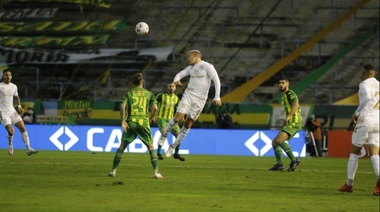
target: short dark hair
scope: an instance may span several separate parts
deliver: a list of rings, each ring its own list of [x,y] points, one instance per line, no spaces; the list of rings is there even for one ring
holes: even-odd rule
[[[3,74],[7,72],[11,72],[10,69],[7,68],[3,70]]]
[[[280,76],[279,81],[281,80],[284,80],[288,82],[289,82],[289,79],[285,77],[281,77]]]
[[[143,74],[141,73],[136,73],[132,75],[132,81],[134,85],[139,85],[140,82],[143,78]]]
[[[365,71],[368,71],[375,70],[375,67],[371,64],[365,64],[363,67]]]

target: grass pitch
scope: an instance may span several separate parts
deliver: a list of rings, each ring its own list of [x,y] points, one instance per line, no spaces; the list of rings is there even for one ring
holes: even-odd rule
[[[271,157],[253,157],[185,155],[186,161],[181,162],[172,158],[166,158],[160,162],[160,171],[165,179],[159,180],[153,178],[153,173],[148,154],[138,154],[124,153],[116,177],[111,178],[107,176],[112,164],[114,153],[42,151],[36,155],[28,157],[24,150],[16,150],[14,156],[9,156],[7,150],[1,149],[0,154],[0,211],[187,211],[332,211],[343,212],[354,211],[379,212],[379,197],[372,196],[375,180],[372,165],[370,159],[360,159],[354,187],[354,193],[341,193],[337,191],[338,187],[343,185],[346,179],[346,171],[347,159],[327,158],[301,158],[301,163],[295,172],[273,172],[267,170],[275,163],[275,159]],[[284,162],[288,163],[288,159],[284,157]]]

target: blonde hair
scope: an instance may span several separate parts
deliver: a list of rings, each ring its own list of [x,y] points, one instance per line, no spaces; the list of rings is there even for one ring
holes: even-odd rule
[[[195,49],[188,51],[187,54],[195,53],[199,55],[201,58],[202,56],[202,55],[200,51]]]

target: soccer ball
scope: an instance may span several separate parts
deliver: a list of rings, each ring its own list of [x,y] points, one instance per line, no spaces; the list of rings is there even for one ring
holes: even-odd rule
[[[149,27],[147,23],[143,22],[138,22],[140,23],[136,24],[135,31],[138,35],[147,35],[149,31]]]
[[[30,117],[28,116],[24,116],[23,119],[23,121],[29,123],[30,121]]]

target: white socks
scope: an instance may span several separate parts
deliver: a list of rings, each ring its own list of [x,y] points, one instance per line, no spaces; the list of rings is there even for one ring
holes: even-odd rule
[[[178,135],[174,143],[172,144],[173,148],[176,148],[186,136],[188,133],[190,129],[188,129],[184,127],[182,127],[179,134]]]
[[[352,186],[354,180],[358,165],[358,155],[354,154],[350,154],[349,160],[347,166],[347,173],[348,179],[347,184],[348,186]],[[372,155],[370,159],[371,159],[376,177],[378,181],[380,178],[380,168],[379,155]]]
[[[380,180],[380,169],[379,165],[380,167],[379,160],[379,155],[372,155],[370,159],[371,159],[373,166],[375,174],[377,178],[377,180]]]
[[[166,137],[167,137],[167,134],[172,130],[176,123],[175,123],[173,119],[174,118],[170,119],[166,127],[163,135],[161,136]]]
[[[21,132],[22,139],[26,147],[27,151],[31,150],[29,139],[27,131],[26,131],[22,133]]]
[[[11,136],[7,135],[7,137],[9,145],[12,145],[13,143],[13,136]]]
[[[22,133],[21,132],[21,136],[24,143],[28,152],[29,151],[31,150],[29,138],[27,131],[26,131]],[[11,136],[7,135],[7,137],[9,145],[12,145],[13,143],[13,136]]]
[[[347,175],[348,179],[347,184],[348,186],[352,186],[354,180],[358,165],[358,155],[354,154],[350,154],[349,160],[347,166]]]

